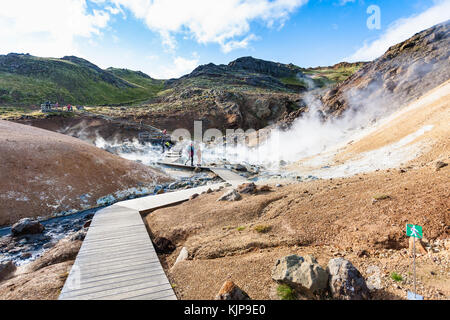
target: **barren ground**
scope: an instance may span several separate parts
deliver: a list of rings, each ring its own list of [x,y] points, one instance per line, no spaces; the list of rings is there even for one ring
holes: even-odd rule
[[[171,179],[157,170],[141,164],[123,159],[91,145],[78,139],[61,134],[16,123],[0,120],[0,226],[13,223],[24,217],[32,217],[45,216],[71,209],[84,209],[91,206],[96,206],[97,199],[121,190],[150,184],[170,181]]]

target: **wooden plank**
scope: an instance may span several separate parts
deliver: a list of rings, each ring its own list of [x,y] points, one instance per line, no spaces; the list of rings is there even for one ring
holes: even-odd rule
[[[93,218],[89,230],[58,299],[66,300],[113,299],[126,299],[145,294],[145,298],[155,298],[177,299],[162,267],[146,229],[139,211],[117,205],[100,210]]]
[[[151,196],[134,199],[121,202],[118,205],[132,209],[140,212],[141,213],[147,213],[160,208],[179,203],[186,201],[194,194],[200,194],[208,189],[217,190],[221,187],[225,186],[225,183],[219,183],[217,184],[208,185],[195,188],[187,189],[179,191],[166,193],[164,194]]]
[[[221,183],[173,192],[124,201],[99,211],[94,216],[85,239],[81,247],[74,264],[59,297],[60,300],[113,299],[177,299],[165,274],[146,229],[140,213],[145,213],[156,209],[188,200],[195,193],[199,194],[209,189],[216,190],[223,187],[226,183]],[[218,174],[231,183],[237,181],[241,183],[246,180],[226,169],[218,170]]]

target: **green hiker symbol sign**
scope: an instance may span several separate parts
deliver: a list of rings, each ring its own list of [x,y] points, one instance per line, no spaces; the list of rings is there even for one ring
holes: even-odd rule
[[[423,238],[423,234],[422,227],[417,225],[409,224],[406,225],[407,236],[421,239]]]
[[[421,239],[423,238],[423,230],[421,226],[410,224],[406,224],[406,230],[407,236],[412,237],[413,239],[413,259],[414,281],[414,292],[409,292],[408,290],[408,299],[411,300],[423,300],[423,296],[417,295],[416,290],[416,248],[415,244],[416,238]]]

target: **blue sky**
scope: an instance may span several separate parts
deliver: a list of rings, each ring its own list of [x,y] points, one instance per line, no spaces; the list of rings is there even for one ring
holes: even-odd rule
[[[335,64],[341,61],[371,60],[382,54],[389,46],[404,40],[417,32],[450,18],[450,0],[398,0],[394,1],[334,0],[227,0],[220,1],[200,0],[66,0],[51,1],[1,0],[0,27],[1,54],[12,52],[21,52],[41,56],[60,57],[64,55],[76,55],[87,59],[104,68],[111,66],[143,71],[154,77],[163,78],[177,77],[190,72],[198,65],[212,62],[217,64],[226,63],[242,56],[251,56],[268,60],[294,64],[304,67]],[[367,22],[375,12],[366,13],[370,5],[380,12],[379,28],[369,28]]]

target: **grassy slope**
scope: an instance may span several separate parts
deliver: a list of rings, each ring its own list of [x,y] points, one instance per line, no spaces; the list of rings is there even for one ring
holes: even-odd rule
[[[0,105],[38,105],[46,100],[57,101],[61,103],[101,105],[126,104],[144,101],[155,96],[158,91],[162,89],[163,82],[154,80],[139,72],[124,70],[122,76],[117,76],[114,68],[111,72],[102,70],[87,62],[74,62],[61,59],[41,58],[30,56],[21,56],[11,63],[15,65],[20,64],[19,68],[11,69],[10,64],[6,63],[0,69]]]

